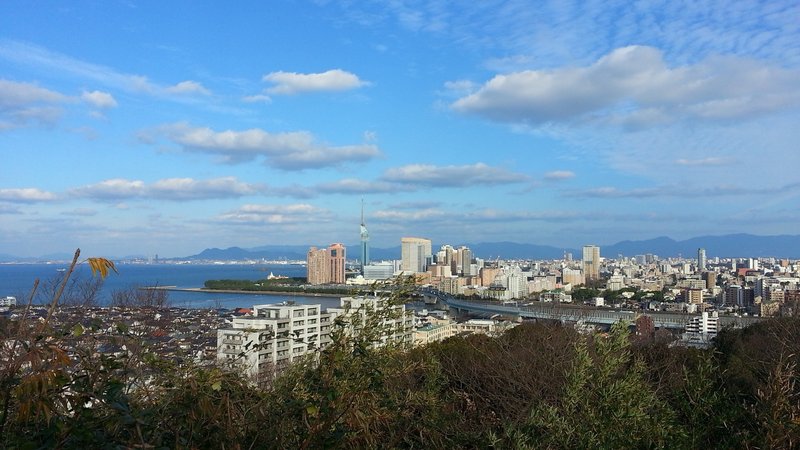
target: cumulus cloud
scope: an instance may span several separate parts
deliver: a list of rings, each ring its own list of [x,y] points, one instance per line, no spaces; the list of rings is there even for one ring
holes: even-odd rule
[[[277,94],[290,95],[305,92],[336,91],[344,91],[358,88],[370,84],[360,79],[357,75],[339,69],[335,69],[320,73],[312,73],[306,74],[300,73],[279,71],[270,73],[264,76],[263,80],[275,84],[265,91],[270,94]]]
[[[122,199],[139,197],[145,192],[145,183],[140,180],[130,180],[119,178],[105,180],[99,183],[84,186],[72,189],[71,194],[77,197],[94,198],[92,199],[114,201]]]
[[[439,166],[424,164],[413,164],[389,169],[383,174],[382,179],[387,181],[419,185],[445,187],[461,187],[475,185],[499,185],[526,181],[528,177],[522,174],[509,171],[505,169],[490,166],[480,162],[472,165],[459,165]]]
[[[201,83],[194,81],[190,80],[186,80],[178,83],[175,85],[166,87],[164,90],[171,94],[185,95],[183,94],[193,94],[210,95],[211,91],[204,87]]]
[[[523,211],[517,210],[511,211],[488,208],[462,211],[446,211],[436,207],[413,210],[379,210],[369,215],[377,222],[402,224],[412,222],[426,222],[430,223],[441,222],[451,223],[455,222],[464,223],[512,222],[539,221],[558,222],[580,218],[581,214],[571,211]]]
[[[4,201],[20,203],[25,203],[46,202],[56,200],[57,196],[53,193],[36,188],[5,188],[0,190],[0,200]]]
[[[243,183],[234,177],[222,177],[208,180],[197,180],[190,178],[174,178],[164,179],[148,184],[140,180],[114,179],[105,180],[101,182],[73,189],[70,192],[73,197],[88,198],[104,201],[117,201],[127,199],[150,199],[180,201],[185,200],[198,200],[228,198],[235,198],[263,193],[267,190],[266,185]]]
[[[55,91],[50,90],[31,83],[17,82],[4,79],[0,79],[0,130],[9,129],[27,125],[33,122],[45,125],[51,125],[59,119],[63,112],[59,104],[69,101],[69,97]]]
[[[222,221],[246,224],[280,224],[304,222],[320,222],[329,220],[331,216],[331,211],[308,204],[271,205],[267,204],[246,204],[235,210],[219,215],[218,219]]]
[[[90,92],[84,91],[81,96],[81,99],[85,102],[96,108],[103,109],[108,109],[116,107],[118,105],[116,101],[113,96],[109,93],[99,91],[95,90]]]
[[[456,100],[450,107],[457,112],[482,116],[496,121],[537,125],[555,122],[574,122],[621,125],[627,127],[643,127],[686,119],[716,121],[749,118],[800,106],[800,71],[765,64],[761,62],[737,57],[712,57],[693,65],[668,67],[659,49],[645,46],[630,46],[616,49],[589,66],[560,68],[549,70],[530,70],[498,75],[473,92]]]
[[[564,195],[568,197],[593,198],[640,198],[663,197],[676,197],[680,198],[699,197],[746,196],[758,195],[758,196],[778,194],[800,190],[800,183],[796,182],[783,185],[762,187],[751,187],[733,184],[712,185],[703,187],[682,185],[667,185],[652,187],[623,189],[608,186],[564,192]]]
[[[387,193],[412,190],[410,186],[401,186],[394,183],[390,183],[381,181],[374,181],[349,178],[327,183],[322,183],[316,186],[318,191],[329,193],[352,194],[364,194]]]
[[[193,127],[185,123],[179,123],[160,127],[152,132],[140,133],[140,139],[144,142],[153,144],[160,135],[182,147],[184,151],[211,153],[221,156],[225,162],[233,163],[249,161],[262,156],[270,166],[286,170],[297,170],[335,166],[350,162],[363,162],[382,155],[377,146],[369,144],[342,146],[332,146],[318,142],[312,134],[306,131],[272,133],[259,129],[252,129],[241,131],[226,130],[218,132],[206,127]]]
[[[555,171],[547,172],[544,176],[544,178],[549,181],[558,181],[570,179],[575,177],[575,173],[571,171],[561,170],[557,170],[559,171]]]
[[[451,220],[451,213],[442,210],[437,208],[426,208],[428,209],[410,210],[381,210],[370,214],[370,218],[378,222],[395,222],[406,223],[410,221],[427,221],[439,219],[444,219]]]

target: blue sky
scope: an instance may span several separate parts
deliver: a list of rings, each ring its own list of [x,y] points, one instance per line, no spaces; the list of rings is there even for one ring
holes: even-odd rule
[[[10,0],[0,3],[0,253],[28,256],[83,249],[85,254],[182,256],[210,247],[357,242],[362,197],[374,247],[395,246],[404,235],[424,236],[441,243],[512,241],[574,247],[665,235],[680,239],[712,233],[797,234],[800,216],[800,6],[797,2],[561,1],[448,2],[436,1],[113,2],[27,2]]]

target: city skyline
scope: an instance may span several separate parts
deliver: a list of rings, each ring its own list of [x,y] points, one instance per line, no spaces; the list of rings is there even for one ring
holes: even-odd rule
[[[521,242],[572,248],[663,236],[678,239],[745,232],[760,235],[793,234],[800,216],[800,177],[797,173],[800,108],[800,6],[792,2],[699,4],[695,5],[561,2],[537,4],[513,1],[455,5],[448,2],[348,2],[308,1],[222,5],[75,2],[57,7],[10,1],[0,6],[0,152],[0,253],[26,257],[83,249],[85,254],[186,256],[203,248],[359,241],[359,206],[363,197],[370,247],[394,247],[400,236],[424,236],[435,242]]]

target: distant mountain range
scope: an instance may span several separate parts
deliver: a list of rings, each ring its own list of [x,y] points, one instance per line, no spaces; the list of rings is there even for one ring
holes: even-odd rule
[[[708,257],[763,257],[800,258],[800,235],[759,236],[748,234],[731,234],[719,236],[705,236],[679,241],[666,237],[634,241],[628,240],[609,245],[600,245],[601,256],[614,258],[619,255],[630,256],[649,253],[664,257],[695,257],[698,248],[705,248]],[[491,243],[465,243],[473,252],[475,256],[485,259],[557,259],[564,257],[565,252],[570,252],[576,260],[582,257],[581,249],[509,242],[493,242]],[[194,255],[178,258],[162,258],[181,260],[243,260],[247,259],[290,260],[305,260],[309,245],[267,245],[248,249],[233,247],[224,249],[210,248]],[[36,258],[23,258],[0,253],[0,262],[29,262],[71,259],[72,254],[60,254],[46,255]],[[375,260],[399,259],[401,255],[400,246],[386,248],[370,247],[370,259]],[[351,245],[346,248],[351,260],[359,254],[359,245]],[[434,245],[434,252],[440,245]]]
[[[760,236],[748,234],[733,234],[718,236],[705,236],[679,241],[666,237],[635,241],[628,240],[609,245],[601,245],[601,256],[614,258],[619,255],[630,256],[649,253],[664,257],[695,257],[699,248],[705,248],[708,257],[765,257],[800,258],[800,235]],[[581,249],[509,242],[465,243],[476,256],[485,259],[558,259],[563,257],[566,252],[572,253],[574,259],[580,259],[582,255]],[[190,260],[201,259],[280,259],[305,260],[309,246],[295,245],[278,245],[244,249],[235,246],[227,249],[207,249],[198,254],[181,258]],[[399,259],[401,254],[400,246],[388,248],[370,248],[370,256],[371,260]],[[359,252],[359,245],[349,245],[346,250],[351,259]],[[434,251],[440,247],[434,244]]]

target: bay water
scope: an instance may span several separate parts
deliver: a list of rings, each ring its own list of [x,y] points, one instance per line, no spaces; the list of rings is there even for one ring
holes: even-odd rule
[[[206,280],[215,279],[236,279],[255,280],[264,279],[270,274],[292,277],[306,277],[306,266],[290,264],[131,264],[117,263],[119,274],[111,272],[105,280],[98,296],[98,304],[108,305],[113,291],[148,286],[154,286],[184,288],[201,288]],[[267,304],[290,300],[302,304],[320,304],[324,307],[338,306],[339,298],[308,296],[294,296],[275,294],[246,294],[206,292],[169,291],[169,305],[176,307],[199,308],[224,308],[247,307],[257,304]],[[35,279],[39,279],[41,284],[52,283],[63,278],[69,265],[63,264],[0,264],[0,297],[13,296],[17,298],[18,304],[26,303]],[[71,276],[78,280],[86,280],[92,277],[91,271],[87,264],[79,264]]]

